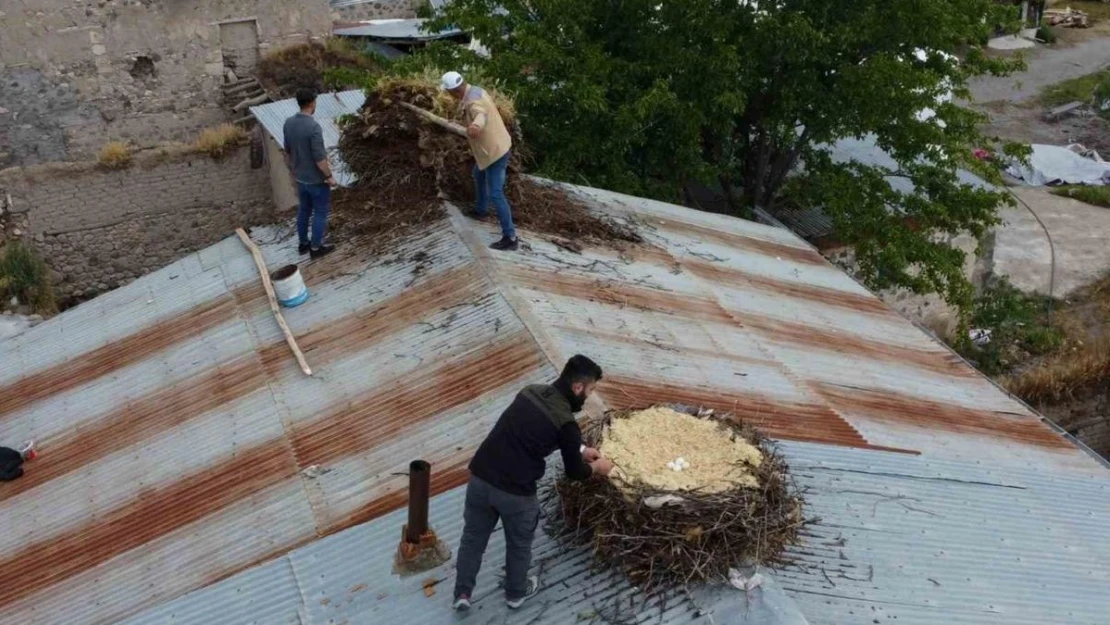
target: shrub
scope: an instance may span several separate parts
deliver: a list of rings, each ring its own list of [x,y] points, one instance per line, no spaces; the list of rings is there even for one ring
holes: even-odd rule
[[[127,143],[119,141],[111,141],[103,146],[99,153],[98,162],[100,166],[109,169],[122,169],[126,168],[131,164],[132,158],[131,149]]]
[[[44,262],[34,249],[20,242],[10,242],[0,250],[0,295],[5,303],[12,297],[17,298],[19,302],[28,305],[37,313],[47,315],[57,312],[57,306],[50,279],[50,271]]]
[[[247,133],[243,128],[235,124],[225,123],[225,124],[204,130],[193,145],[195,151],[207,154],[214,158],[219,158],[245,143],[247,139]]]
[[[377,73],[369,70],[347,67],[326,68],[323,73],[323,81],[326,89],[336,91],[350,89],[357,89],[370,90],[377,81]]]
[[[1049,359],[1037,366],[1001,379],[1002,386],[1029,403],[1036,404],[1047,401],[1057,401],[1070,397],[1074,392],[1110,378],[1110,339],[1101,339],[1091,344],[1082,346],[1073,352],[1060,354]]]
[[[1043,355],[1056,351],[1064,344],[1065,334],[1060,328],[1048,322],[1046,313],[1058,305],[1056,301],[1046,297],[1024,294],[1003,278],[990,287],[975,301],[969,321],[971,328],[990,331],[990,342],[978,347],[965,337],[961,337],[958,350],[982,371],[990,375],[1005,373],[1031,356]]]
[[[1044,26],[1040,26],[1036,32],[1036,38],[1048,44],[1054,44],[1057,40],[1057,36],[1052,30]]]

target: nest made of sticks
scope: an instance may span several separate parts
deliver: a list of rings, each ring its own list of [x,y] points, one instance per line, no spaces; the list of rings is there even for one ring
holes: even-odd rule
[[[544,490],[543,499],[550,512],[547,530],[562,540],[591,547],[597,564],[623,571],[632,581],[649,591],[701,582],[715,583],[728,581],[730,568],[757,565],[780,565],[786,563],[785,549],[796,542],[805,523],[802,493],[790,478],[787,464],[775,446],[756,429],[731,417],[681,406],[671,406],[679,412],[714,421],[734,436],[742,437],[761,451],[764,459],[758,467],[744,467],[759,481],[756,487],[736,487],[720,492],[662,490],[641,484],[598,479],[576,482],[560,477]],[[583,432],[586,445],[599,447],[613,420],[627,418],[639,410],[622,410],[608,412],[603,420],[588,423]]]
[[[336,195],[337,226],[358,235],[373,234],[380,240],[396,238],[417,225],[430,223],[445,217],[440,201],[445,198],[458,202],[465,210],[474,202],[473,159],[466,140],[429,123],[398,104],[403,101],[431,111],[443,111],[443,96],[434,85],[415,80],[383,80],[369,93],[361,111],[340,121],[342,132],[337,150],[358,183]],[[544,184],[523,175],[525,152],[517,119],[511,117],[514,146],[505,187],[515,224],[524,229],[583,242],[601,243],[616,246],[643,241],[632,227],[592,212],[579,199],[555,186]]]

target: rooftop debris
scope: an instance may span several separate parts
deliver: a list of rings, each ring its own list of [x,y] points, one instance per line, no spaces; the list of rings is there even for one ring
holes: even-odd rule
[[[288,46],[267,54],[258,64],[257,75],[259,80],[269,94],[276,98],[293,97],[299,87],[313,87],[319,92],[326,92],[325,71],[343,68],[354,71],[374,73],[381,71],[382,63],[377,58],[361,52],[349,41],[343,38],[332,37],[323,43],[313,42]]]
[[[681,471],[666,467],[647,475],[634,454],[613,453],[616,468],[612,479],[575,482],[560,478],[544,492],[544,504],[552,510],[549,528],[553,534],[575,544],[591,546],[598,565],[619,569],[650,592],[695,582],[728,583],[731,569],[747,566],[783,564],[785,549],[796,541],[805,523],[801,493],[789,476],[787,464],[777,450],[758,430],[730,416],[678,406],[666,409],[610,411],[603,420],[589,423],[582,434],[587,445],[614,452],[614,432],[640,437],[654,436],[654,440],[641,440],[630,445],[641,451],[657,449],[656,459],[661,466],[679,451],[669,446],[681,443],[682,431],[690,427],[689,419],[712,423],[719,433],[723,444],[736,446],[738,463],[733,473],[718,466],[703,468],[709,472],[698,476],[699,463],[709,462],[691,449],[681,451],[692,458]],[[652,428],[628,428],[619,422],[643,416],[652,421]],[[688,471],[692,479],[660,480],[667,472],[679,476]],[[616,445],[627,451],[629,440]]]
[[[378,240],[396,238],[415,227],[446,218],[441,201],[446,198],[467,207],[474,203],[473,160],[465,140],[425,121],[417,114],[399,105],[405,102],[447,118],[454,118],[454,105],[428,75],[402,79],[384,78],[367,95],[366,102],[358,114],[339,119],[342,134],[337,149],[358,183],[336,196],[337,227],[356,235],[374,235]],[[523,175],[526,150],[510,100],[496,93],[495,100],[514,137],[514,148],[510,162],[506,190],[516,225],[524,229],[574,240],[620,246],[643,241],[630,226],[592,213],[581,201],[560,188]]]

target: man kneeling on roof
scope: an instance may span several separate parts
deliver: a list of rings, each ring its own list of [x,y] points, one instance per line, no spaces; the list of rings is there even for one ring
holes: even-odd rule
[[[519,393],[503,413],[476,453],[469,466],[471,476],[467,487],[464,512],[464,526],[456,563],[457,574],[453,608],[467,611],[488,541],[498,522],[502,522],[506,545],[505,594],[508,606],[514,610],[539,591],[539,578],[527,574],[531,561],[531,546],[540,515],[536,483],[544,474],[546,457],[559,448],[567,476],[575,480],[585,480],[594,475],[608,476],[614,465],[597,450],[582,446],[582,434],[573,414],[580,411],[602,375],[601,367],[584,356],[576,355],[567,362],[560,376],[553,384],[528,386]]]
[[[476,205],[467,215],[481,220],[487,216],[488,204],[493,203],[502,231],[502,238],[489,246],[496,250],[517,250],[518,243],[510,209],[504,190],[512,145],[511,137],[496,105],[488,93],[480,87],[467,84],[459,72],[448,72],[442,76],[442,88],[459,101],[459,107],[465,118],[468,140],[475,162],[473,173],[476,190]]]

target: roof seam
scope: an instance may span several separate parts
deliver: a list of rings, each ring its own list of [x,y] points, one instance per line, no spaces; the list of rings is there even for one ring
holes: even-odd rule
[[[448,213],[451,226],[471,253],[472,257],[491,284],[494,291],[503,298],[536,344],[540,351],[556,371],[561,371],[567,357],[557,346],[557,342],[543,330],[541,325],[531,312],[531,308],[516,291],[515,282],[504,278],[492,260],[488,249],[478,241],[458,207],[447,200],[443,204]],[[586,409],[589,414],[592,403],[603,412],[608,409],[604,401],[594,393],[587,403]]]

